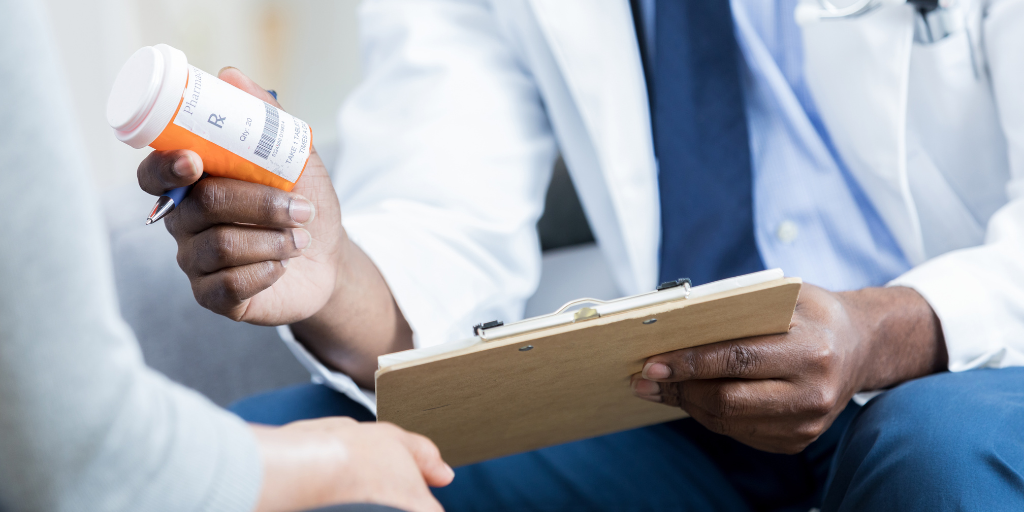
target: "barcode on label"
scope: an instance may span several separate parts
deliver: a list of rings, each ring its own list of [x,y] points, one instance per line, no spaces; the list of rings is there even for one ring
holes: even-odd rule
[[[276,139],[279,125],[279,116],[276,108],[264,102],[266,110],[266,119],[265,126],[255,152],[255,155],[267,160]]]

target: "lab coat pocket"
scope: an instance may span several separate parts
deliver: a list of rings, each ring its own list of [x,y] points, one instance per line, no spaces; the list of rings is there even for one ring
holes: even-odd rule
[[[975,70],[971,48],[970,36],[966,30],[959,30],[939,41],[930,44],[914,43],[911,53],[911,70],[912,76],[927,75],[930,80],[934,80],[933,86],[962,87],[975,85],[979,78]]]

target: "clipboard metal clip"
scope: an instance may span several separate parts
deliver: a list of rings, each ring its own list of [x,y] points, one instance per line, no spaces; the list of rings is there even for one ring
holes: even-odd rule
[[[571,301],[565,304],[549,315],[556,315],[561,313],[574,306],[584,304],[605,304],[608,302],[602,300],[590,298],[583,298]],[[584,309],[593,309],[591,308],[581,308]]]
[[[681,278],[674,281],[669,281],[661,284],[656,288],[655,292],[647,292],[654,293],[681,286],[684,288],[684,298],[688,298],[691,286],[691,280],[688,278]],[[586,304],[604,305],[614,301],[607,301],[590,298],[583,298],[568,302],[553,313],[547,316],[557,315],[574,306]],[[575,313],[573,322],[601,317],[601,314],[594,308],[588,307],[584,307],[577,310]]]
[[[598,318],[602,316],[599,307],[631,300],[658,293],[662,291],[682,287],[682,299],[689,298],[691,287],[691,281],[688,277],[662,283],[653,291],[624,299],[607,301],[591,298],[584,298],[571,301],[565,304],[552,313],[534,318],[531,322],[543,321],[547,322],[575,306],[593,305],[581,307],[573,312],[572,323]],[[503,322],[496,320],[475,325],[472,329],[474,335],[488,342],[487,329],[504,326]],[[605,314],[618,311],[614,310],[609,311],[609,307],[604,307]],[[513,335],[505,331],[499,335],[503,337]],[[517,322],[509,325],[514,326],[524,322]],[[560,324],[548,324],[547,327]]]
[[[588,307],[583,307],[576,311],[574,315],[573,323],[575,323],[583,320],[587,320],[595,318],[599,318],[601,315],[596,309]]]

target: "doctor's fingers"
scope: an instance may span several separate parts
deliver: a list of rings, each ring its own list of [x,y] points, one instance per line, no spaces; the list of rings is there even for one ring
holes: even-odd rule
[[[242,319],[251,298],[274,284],[285,272],[288,261],[267,261],[229,268],[203,276],[190,278],[194,296],[198,303],[213,312],[237,321]]]
[[[276,97],[267,90],[263,88],[237,68],[228,66],[221,69],[218,73],[218,78],[255,97],[273,106],[283,110]]]
[[[653,356],[646,360],[642,373],[644,379],[661,382],[679,382],[698,379],[742,378],[747,379],[784,378],[797,375],[800,369],[795,364],[794,349],[781,336],[771,335],[727,341],[678,350]]]
[[[212,177],[198,182],[187,197],[165,218],[166,228],[180,243],[185,238],[219,224],[248,224],[272,228],[288,228],[301,227],[309,223],[315,215],[315,207],[309,200],[301,195],[284,191],[268,186],[230,179]]]
[[[174,150],[172,151],[153,151],[138,165],[137,176],[140,187],[146,192],[152,195],[160,195],[170,190],[195,183],[203,174],[203,161],[195,152],[188,150]]]
[[[281,261],[299,256],[312,242],[310,233],[303,228],[275,229],[237,225],[217,225],[182,241],[179,245],[177,259],[179,265],[185,273],[191,277],[197,277],[227,268],[267,261]]]
[[[718,379],[662,384],[661,403],[680,407],[711,431],[732,437],[756,448],[772,452],[797,453],[828,429],[838,411],[824,393],[815,393],[793,382],[773,379],[748,381],[744,380]]]

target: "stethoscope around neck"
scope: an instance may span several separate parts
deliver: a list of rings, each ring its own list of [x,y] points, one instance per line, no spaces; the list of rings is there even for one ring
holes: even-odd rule
[[[905,3],[910,4],[916,12],[915,19],[915,41],[922,44],[931,44],[939,41],[952,34],[954,25],[949,18],[950,14],[949,9],[950,0],[905,0]],[[819,21],[835,20],[860,16],[876,9],[885,3],[900,3],[904,0],[856,0],[845,7],[837,7],[832,0],[816,0],[818,6],[808,3],[802,3],[796,8],[795,16],[798,23],[802,25]]]

